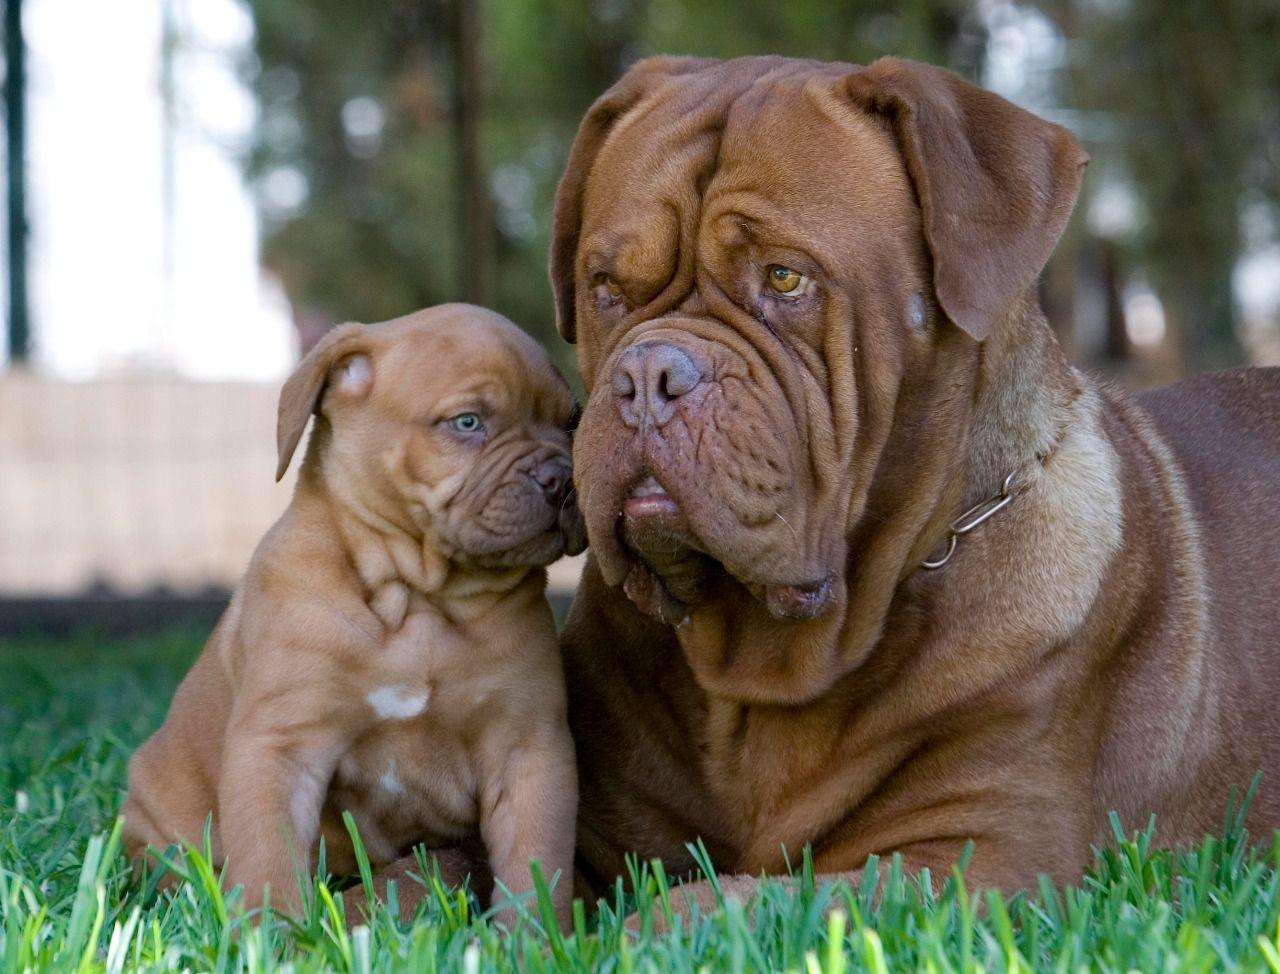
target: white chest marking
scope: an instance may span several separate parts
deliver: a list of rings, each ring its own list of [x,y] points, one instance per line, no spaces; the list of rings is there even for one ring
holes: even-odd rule
[[[400,795],[404,793],[404,787],[395,775],[395,763],[393,760],[387,770],[380,778],[379,782],[384,790],[393,795]]]
[[[384,686],[372,691],[365,697],[379,719],[388,720],[402,720],[414,717],[422,713],[427,706],[429,691],[403,686]]]

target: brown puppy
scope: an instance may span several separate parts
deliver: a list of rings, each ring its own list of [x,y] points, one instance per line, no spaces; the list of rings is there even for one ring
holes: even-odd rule
[[[747,892],[760,871],[778,873],[810,843],[820,872],[847,875],[874,852],[944,875],[970,839],[976,843],[970,882],[1016,889],[1045,873],[1062,882],[1079,876],[1113,809],[1132,827],[1156,812],[1164,841],[1190,840],[1219,827],[1230,790],[1267,771],[1251,820],[1259,830],[1280,826],[1280,370],[1232,372],[1138,398],[1101,388],[1066,363],[1037,304],[1034,283],[1072,210],[1087,159],[1070,133],[936,68],[888,58],[869,67],[760,58],[723,62],[660,58],[639,64],[595,104],[582,125],[557,197],[551,268],[563,335],[574,340],[590,395],[575,442],[576,479],[594,553],[563,638],[582,792],[578,865],[591,885],[624,874],[624,853],[662,858],[673,872],[693,868],[685,843],[701,836],[733,892]]]
[[[286,383],[280,400],[278,476],[283,474],[313,411],[317,418],[291,506],[260,544],[242,583],[201,656],[176,693],[166,723],[132,758],[124,817],[131,851],[178,842],[199,844],[207,815],[213,813],[213,854],[256,905],[270,886],[275,904],[297,905],[296,869],[324,838],[331,872],[352,873],[356,861],[340,815],[351,810],[374,865],[390,863],[414,844],[454,845],[480,830],[494,877],[514,894],[530,890],[530,859],[565,875],[555,888],[556,911],[568,922],[576,784],[560,661],[542,566],[582,546],[582,532],[571,496],[568,428],[575,408],[571,391],[537,344],[508,321],[481,308],[448,304],[376,326],[346,325],[325,336]]]

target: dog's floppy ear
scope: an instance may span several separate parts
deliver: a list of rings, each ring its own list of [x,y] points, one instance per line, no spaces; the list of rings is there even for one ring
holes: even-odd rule
[[[335,366],[341,364],[342,369],[337,388],[352,398],[359,398],[368,392],[373,380],[372,364],[369,358],[369,336],[365,326],[358,324],[347,324],[332,329],[307,353],[284,385],[279,399],[277,431],[278,461],[276,480],[280,480],[286,471],[311,415],[318,411]]]
[[[937,67],[894,58],[883,58],[847,76],[847,93],[861,110],[886,116],[895,134],[922,210],[925,238],[932,255],[935,293],[946,315],[973,338],[982,341],[1012,302],[1029,288],[1045,264],[1064,229],[1073,208],[1088,158],[1071,133]]]
[[[575,273],[585,187],[592,166],[616,121],[637,104],[655,80],[692,72],[709,63],[706,59],[671,57],[655,57],[638,62],[591,106],[583,120],[574,141],[555,196],[549,266],[559,332],[565,340],[572,343],[576,338],[576,308]]]

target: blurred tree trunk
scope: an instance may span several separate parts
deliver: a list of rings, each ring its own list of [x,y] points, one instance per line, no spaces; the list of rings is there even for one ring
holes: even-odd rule
[[[1272,0],[1221,0],[1216,4],[1169,3],[1164,0],[1133,0],[1101,9],[1082,0],[1054,0],[1046,7],[1079,55],[1073,58],[1069,79],[1078,107],[1097,113],[1095,151],[1104,164],[1095,171],[1116,174],[1141,202],[1141,218],[1125,243],[1135,265],[1145,270],[1164,307],[1170,345],[1184,368],[1216,368],[1240,362],[1244,355],[1236,331],[1231,272],[1243,246],[1239,215],[1250,188],[1266,196],[1266,186],[1249,187],[1268,137],[1268,117],[1258,106],[1271,103],[1269,70],[1255,67],[1275,61],[1269,46],[1280,17]]]
[[[1235,318],[1231,291],[1234,260],[1220,254],[1206,253],[1198,265],[1189,259],[1182,267],[1182,276],[1166,275],[1156,282],[1156,289],[1164,308],[1168,341],[1184,369],[1215,369],[1240,364],[1243,354],[1234,326]]]
[[[22,30],[22,0],[5,0],[5,92],[7,149],[8,217],[8,345],[10,361],[23,363],[29,358],[30,340],[27,282],[26,147],[25,111],[26,105],[25,46]]]
[[[1124,283],[1120,247],[1113,241],[1104,239],[1099,242],[1105,314],[1104,355],[1111,363],[1121,363],[1127,361],[1130,355],[1130,348],[1124,304]]]
[[[1080,353],[1078,336],[1076,332],[1076,294],[1079,284],[1079,250],[1077,234],[1069,231],[1061,240],[1043,272],[1040,282],[1040,299],[1047,318],[1068,356],[1075,357]]]
[[[459,226],[462,234],[461,259],[461,278],[466,299],[477,304],[492,305],[494,295],[494,224],[489,189],[489,175],[484,147],[485,79],[483,0],[452,0],[450,23],[450,42],[454,71],[454,94],[452,105],[457,180],[459,188]]]

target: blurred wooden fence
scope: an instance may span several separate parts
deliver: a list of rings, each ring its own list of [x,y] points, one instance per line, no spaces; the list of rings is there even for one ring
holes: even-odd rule
[[[88,383],[68,383],[12,372],[0,375],[0,597],[73,594],[95,589],[129,595],[161,588],[180,594],[235,585],[257,541],[289,502],[293,476],[274,484],[276,385],[238,383],[197,383],[164,377],[107,379]],[[553,588],[570,592],[580,569],[577,561],[561,561],[552,571]]]
[[[67,593],[98,586],[127,593],[163,587],[179,591],[234,584],[257,540],[288,502],[293,482],[273,483],[276,387],[267,385],[194,383],[167,378],[134,378],[68,384],[13,371],[0,377],[0,591],[6,594]]]

